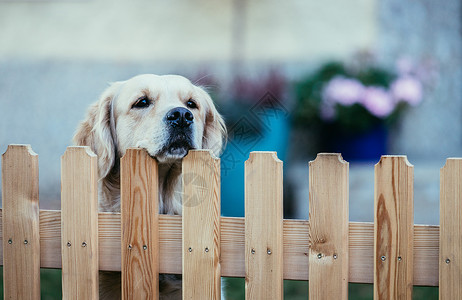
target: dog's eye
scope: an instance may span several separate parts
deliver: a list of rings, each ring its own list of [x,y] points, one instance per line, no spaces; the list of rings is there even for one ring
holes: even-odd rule
[[[142,98],[141,98],[134,104],[133,104],[132,108],[144,108],[149,106],[150,104],[150,102],[148,98],[144,97]]]
[[[195,109],[198,107],[195,101],[191,99],[186,103],[186,104],[188,108]]]

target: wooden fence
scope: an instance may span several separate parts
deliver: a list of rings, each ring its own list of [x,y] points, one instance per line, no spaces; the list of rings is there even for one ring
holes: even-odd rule
[[[440,299],[462,299],[461,261],[462,257],[462,159],[448,159],[441,172],[440,226],[413,225],[413,168],[404,156],[384,156],[375,167],[375,223],[348,222],[348,185],[349,165],[337,154],[321,154],[309,164],[309,220],[283,220],[282,190],[283,164],[273,152],[253,152],[245,164],[245,200],[246,218],[220,217],[220,162],[207,151],[190,151],[183,163],[183,216],[158,215],[157,163],[142,150],[130,149],[121,160],[121,213],[97,213],[97,158],[87,147],[69,147],[62,158],[62,211],[39,210],[38,187],[38,157],[28,145],[10,145],[2,158],[2,192],[3,204],[1,233],[5,299],[40,299],[40,268],[62,268],[63,299],[96,299],[98,295],[98,270],[122,271],[122,293],[125,299],[155,299],[158,293],[158,273],[183,274],[183,299],[220,299],[220,276],[246,277],[246,299],[283,299],[283,279],[309,280],[309,299],[348,299],[348,282],[374,283],[374,299],[412,299],[412,285],[439,286]]]

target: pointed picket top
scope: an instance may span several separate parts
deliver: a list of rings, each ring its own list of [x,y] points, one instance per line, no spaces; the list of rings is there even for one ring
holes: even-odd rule
[[[188,153],[184,158],[185,159],[190,159],[190,157],[191,157],[198,158],[196,157],[205,158],[211,158],[215,160],[219,160],[219,158],[215,156],[211,150],[207,149],[199,149],[195,150],[190,150]]]
[[[9,144],[6,151],[1,156],[10,155],[8,154],[14,151],[18,151],[19,153],[26,152],[28,155],[33,156],[38,156],[38,154],[34,152],[30,144]]]
[[[2,174],[4,179],[3,188],[7,187],[11,189],[14,197],[27,195],[28,199],[36,204],[38,208],[38,196],[39,198],[38,189],[38,175],[39,177],[38,168],[38,154],[33,151],[32,147],[28,144],[10,144],[2,155]],[[17,180],[18,177],[22,177],[22,182],[30,181],[30,184],[24,184],[25,191],[19,191],[17,186],[11,186],[12,183]],[[12,181],[6,181],[5,175],[11,176]],[[5,208],[5,198],[3,198],[3,208]],[[25,210],[23,213],[28,214]]]
[[[146,150],[141,148],[135,147],[129,147],[125,152],[121,158],[121,161],[128,158],[128,157],[134,153],[146,151]]]
[[[350,163],[345,160],[344,160],[341,154],[342,153],[318,153],[315,159],[309,162],[309,165],[315,164],[321,160],[338,160],[339,163],[344,164],[348,164]]]
[[[127,160],[133,155],[136,153],[146,152],[147,155],[149,155],[145,149],[137,147],[129,147],[125,152],[121,158],[121,163],[122,165],[122,161]]]
[[[390,159],[398,159],[399,161],[403,160],[407,167],[414,167],[414,165],[410,163],[407,157],[407,155],[382,155],[381,158],[378,163],[375,164],[375,168],[376,167],[384,163],[384,161],[386,161]]]
[[[74,154],[77,153],[84,153],[90,157],[96,157],[97,155],[93,152],[89,146],[69,146],[61,157],[63,159],[68,155]]]
[[[450,157],[446,159],[445,163],[440,169],[440,171],[446,170],[447,168],[455,166],[457,163],[461,163],[462,162],[462,158],[456,157]]]
[[[278,158],[277,153],[278,152],[272,151],[252,151],[251,153],[250,151],[249,158],[245,161],[245,165],[248,165],[254,162],[254,160],[259,159],[266,159],[270,158],[274,160],[274,162],[279,163],[284,163]]]

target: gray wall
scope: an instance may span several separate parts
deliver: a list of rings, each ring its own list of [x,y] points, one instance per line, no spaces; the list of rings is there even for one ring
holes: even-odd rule
[[[443,166],[445,158],[452,156],[462,156],[462,8],[462,2],[458,0],[435,1],[427,0],[418,1],[408,0],[381,0],[379,8],[379,48],[380,54],[385,63],[392,64],[399,55],[406,55],[418,62],[433,64],[437,70],[437,75],[426,88],[426,95],[422,105],[410,111],[403,120],[401,125],[395,130],[392,139],[394,152],[407,153],[411,160],[437,160]]]

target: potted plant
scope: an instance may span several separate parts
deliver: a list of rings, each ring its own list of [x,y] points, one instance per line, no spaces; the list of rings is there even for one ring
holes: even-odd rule
[[[395,123],[406,108],[417,105],[421,102],[423,93],[422,84],[418,77],[409,69],[390,70],[380,67],[369,59],[356,64],[350,65],[340,62],[328,62],[303,80],[296,84],[296,105],[294,117],[295,126],[310,128],[319,133],[320,151],[340,152],[346,160],[378,160],[382,154],[387,154],[387,138],[389,126]]]

